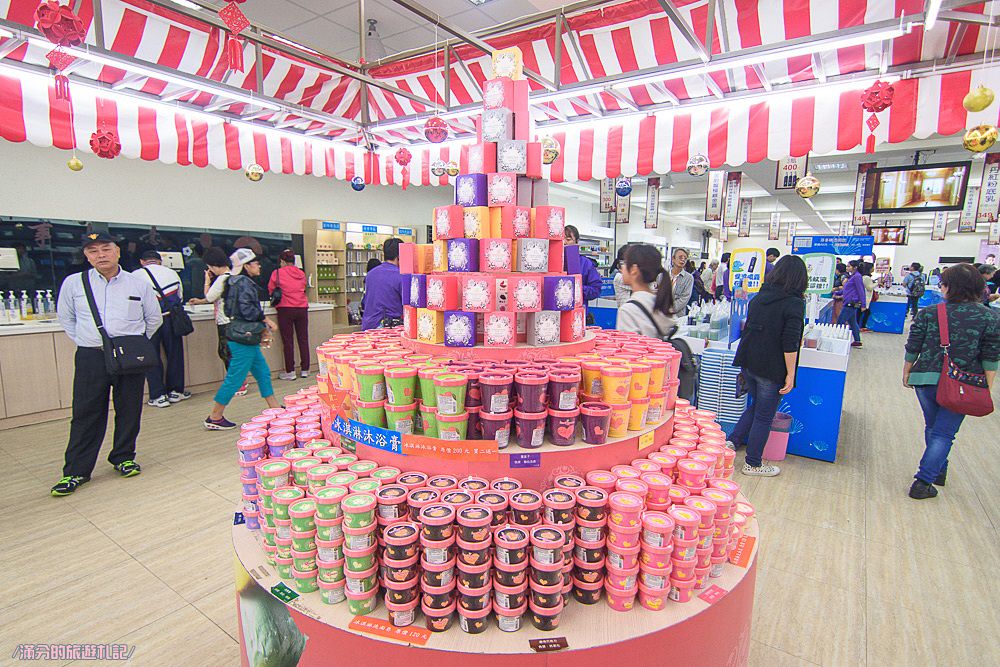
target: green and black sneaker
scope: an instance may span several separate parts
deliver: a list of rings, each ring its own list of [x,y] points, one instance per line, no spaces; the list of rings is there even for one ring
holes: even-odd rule
[[[73,493],[77,487],[89,481],[90,477],[76,476],[64,476],[58,483],[51,488],[51,495],[55,497],[60,497],[67,496]]]
[[[130,477],[138,475],[141,473],[141,468],[138,463],[133,460],[128,460],[114,466],[122,477]]]

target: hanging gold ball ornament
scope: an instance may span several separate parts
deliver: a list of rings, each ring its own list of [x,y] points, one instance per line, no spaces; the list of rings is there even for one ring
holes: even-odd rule
[[[79,172],[83,170],[84,166],[83,162],[75,156],[74,156],[67,161],[67,166],[71,171],[75,172]]]
[[[252,163],[245,168],[245,177],[252,182],[260,182],[264,176],[264,170],[262,166],[256,163]]]
[[[977,112],[982,111],[989,107],[993,102],[995,96],[993,91],[982,84],[967,93],[963,100],[963,105],[966,110],[970,112]]]
[[[446,166],[446,172],[449,176],[454,177],[458,175],[460,170],[458,163],[454,161],[449,161]]]
[[[557,140],[550,136],[542,137],[541,143],[542,153],[542,160],[544,164],[549,165],[554,163],[559,157],[561,150],[561,146]]]
[[[996,143],[1000,135],[996,126],[988,125],[979,125],[968,130],[965,134],[963,140],[963,145],[965,149],[975,153],[981,153],[986,151]]]
[[[820,190],[821,185],[820,180],[808,173],[796,182],[795,189],[796,192],[801,198],[808,199],[816,195]]]

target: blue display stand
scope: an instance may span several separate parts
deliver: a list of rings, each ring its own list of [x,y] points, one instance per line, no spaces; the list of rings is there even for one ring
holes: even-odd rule
[[[831,462],[835,460],[839,436],[846,377],[846,373],[842,371],[805,367],[800,365],[797,375],[796,388],[781,400],[778,411],[790,414],[793,418],[787,450],[789,454]]]
[[[588,307],[588,313],[592,315],[594,319],[594,324],[604,329],[615,329],[616,325],[618,309],[614,308]]]
[[[937,289],[927,288],[919,300],[917,305],[921,308],[938,304],[944,300],[940,290]]]
[[[883,298],[871,304],[871,314],[868,321],[868,327],[874,332],[903,334],[907,310],[906,302],[893,301]]]

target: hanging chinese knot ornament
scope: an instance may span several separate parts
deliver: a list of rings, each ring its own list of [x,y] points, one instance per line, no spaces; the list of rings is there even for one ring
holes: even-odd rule
[[[448,136],[448,125],[440,118],[435,116],[428,119],[425,124],[423,132],[426,139],[432,143],[440,143],[446,140]]]
[[[113,159],[121,153],[121,144],[117,136],[114,132],[102,129],[95,132],[91,135],[90,142],[90,146],[93,152],[99,157],[107,159]]]
[[[55,48],[45,55],[55,72],[55,91],[57,99],[70,100],[69,79],[62,73],[76,58],[63,51],[64,47],[78,46],[84,42],[86,35],[86,28],[82,20],[74,13],[69,5],[61,5],[55,0],[46,0],[37,7],[34,16],[36,26],[46,39],[55,44]]]
[[[881,81],[877,81],[862,93],[861,102],[862,108],[870,114],[866,120],[866,124],[869,130],[869,135],[866,141],[866,153],[873,153],[875,149],[875,131],[880,124],[877,114],[887,109],[892,105],[894,89],[891,84]]]
[[[226,49],[229,70],[243,72],[244,68],[243,55],[243,43],[238,39],[238,34],[251,25],[249,20],[237,5],[246,0],[234,0],[227,3],[218,13],[220,17],[229,29],[230,33],[227,39]]]
[[[406,147],[400,147],[396,152],[394,158],[396,163],[402,167],[401,171],[402,177],[402,190],[406,190],[410,182],[408,165],[413,157],[411,153]]]

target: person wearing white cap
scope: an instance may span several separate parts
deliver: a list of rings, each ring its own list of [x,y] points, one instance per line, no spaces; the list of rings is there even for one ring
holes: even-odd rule
[[[231,275],[226,284],[224,298],[224,313],[230,320],[227,330],[228,346],[231,353],[231,360],[225,377],[215,396],[212,412],[204,422],[205,428],[211,430],[226,430],[235,428],[236,424],[225,419],[224,410],[243,383],[249,372],[256,380],[262,396],[269,407],[281,407],[274,395],[270,369],[260,349],[261,340],[268,340],[277,328],[274,322],[264,316],[257,286],[252,279],[260,274],[260,261],[252,250],[240,247],[230,255]]]

